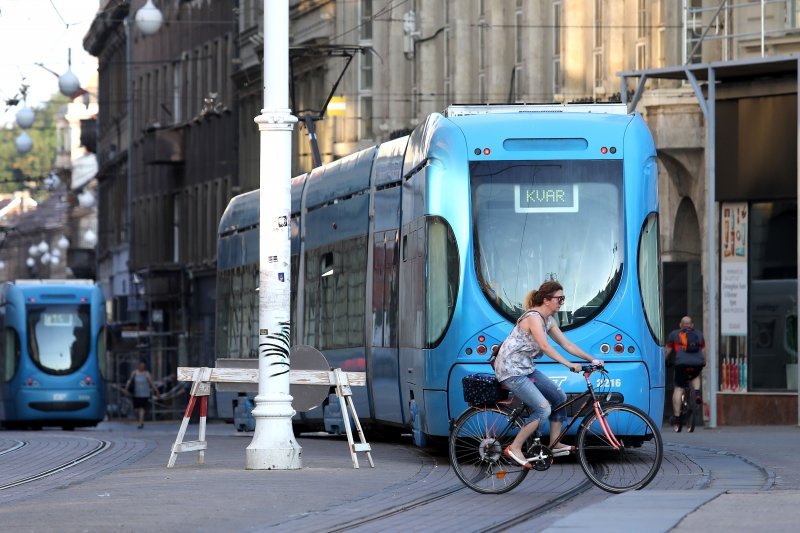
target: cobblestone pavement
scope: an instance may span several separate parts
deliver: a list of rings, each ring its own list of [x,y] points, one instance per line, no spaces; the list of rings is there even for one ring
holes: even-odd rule
[[[800,519],[797,505],[777,509],[799,495],[798,461],[792,452],[800,435],[796,427],[699,430],[692,434],[664,433],[666,453],[661,473],[645,490],[613,496],[586,483],[586,477],[573,459],[560,462],[545,472],[532,472],[520,486],[503,496],[480,495],[463,487],[449,467],[446,454],[439,450],[419,450],[403,443],[371,442],[376,468],[370,469],[362,453],[359,469],[353,469],[345,439],[307,436],[297,439],[303,449],[303,468],[292,471],[244,471],[244,450],[253,437],[234,431],[230,425],[210,424],[205,465],[194,465],[194,453],[182,453],[174,469],[165,468],[179,423],[149,423],[142,431],[124,423],[103,423],[96,430],[21,432],[0,432],[0,522],[4,529],[19,531],[253,531],[426,531],[489,531],[520,510],[544,508],[517,523],[503,526],[508,531],[559,531],[590,527],[594,531],[667,531],[675,527],[679,531],[726,524],[729,530],[740,531],[754,514],[774,532]],[[82,457],[83,461],[34,481],[3,489],[8,483],[69,464]],[[774,514],[763,514],[762,509],[774,509]]]

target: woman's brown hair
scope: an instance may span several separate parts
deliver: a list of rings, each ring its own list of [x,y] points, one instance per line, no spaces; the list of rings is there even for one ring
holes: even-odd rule
[[[550,298],[559,290],[563,290],[562,286],[558,281],[553,280],[549,281],[545,281],[538,289],[531,290],[527,295],[525,299],[525,308],[528,309],[541,305],[544,303],[545,298]]]

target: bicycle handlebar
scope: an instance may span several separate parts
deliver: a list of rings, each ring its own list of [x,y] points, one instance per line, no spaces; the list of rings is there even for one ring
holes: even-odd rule
[[[588,373],[590,374],[596,371],[604,372],[605,368],[603,363],[597,364],[594,363],[592,364],[581,365],[581,371],[584,373]]]

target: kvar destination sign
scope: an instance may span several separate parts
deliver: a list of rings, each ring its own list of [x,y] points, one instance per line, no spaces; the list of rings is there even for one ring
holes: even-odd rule
[[[579,203],[578,184],[540,184],[536,185],[515,185],[515,213],[576,213],[579,209]]]

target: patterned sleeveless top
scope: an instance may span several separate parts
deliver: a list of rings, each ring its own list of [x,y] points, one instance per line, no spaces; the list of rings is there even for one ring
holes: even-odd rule
[[[520,322],[528,316],[535,313],[541,317],[541,314],[533,310],[529,310],[522,315],[513,329],[502,345],[497,356],[495,364],[495,373],[497,381],[502,381],[510,377],[531,374],[535,369],[534,359],[541,358],[543,352],[531,333],[524,331],[520,326]],[[553,327],[553,317],[548,317],[544,328],[546,333]]]

